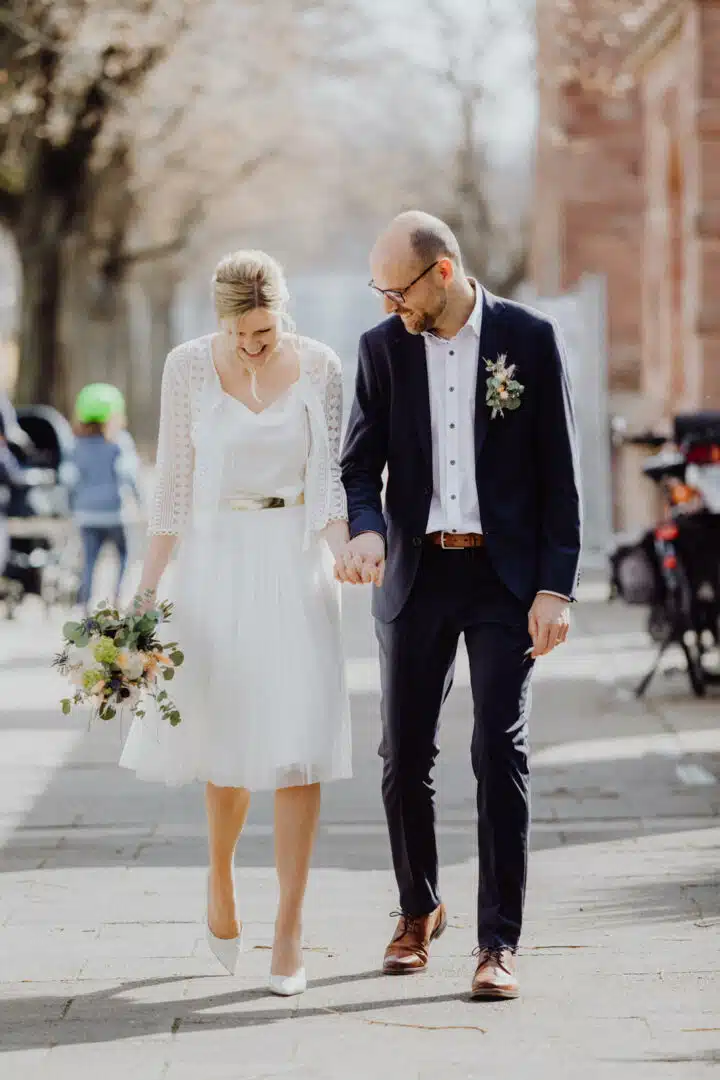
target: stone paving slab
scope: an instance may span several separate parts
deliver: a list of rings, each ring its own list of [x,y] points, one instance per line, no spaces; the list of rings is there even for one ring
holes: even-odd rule
[[[262,987],[269,960],[270,923],[253,924],[264,908],[254,890],[261,882],[256,874],[245,881],[252,932],[236,980],[220,975],[203,944],[199,920],[176,924],[106,924],[89,933],[48,923],[15,928],[0,987],[0,1013],[8,1068],[24,1046],[32,1056],[22,1062],[50,1078],[63,1077],[71,1050],[78,1076],[133,1069],[141,1076],[182,1076],[205,1065],[204,1076],[474,1076],[479,1059],[485,1075],[519,1075],[532,1062],[533,1075],[571,1076],[564,1066],[573,1061],[588,1076],[650,1076],[649,1063],[672,1065],[669,1075],[691,1079],[712,1065],[719,1008],[716,905],[701,913],[693,896],[698,883],[714,876],[720,829],[537,853],[533,860],[526,945],[521,960],[524,995],[520,1002],[483,1005],[467,1001],[473,931],[468,903],[473,864],[450,867],[445,879],[451,927],[433,950],[432,971],[415,979],[387,979],[378,974],[377,963],[387,929],[387,887],[380,875],[361,876],[350,893],[347,871],[320,871],[314,879],[306,935],[310,988],[304,997],[288,1003],[265,994]],[[31,933],[46,968],[43,976],[25,966],[22,982],[13,971],[15,958],[26,956]],[[319,897],[345,891],[346,925],[323,912]],[[186,870],[182,904],[196,907],[202,886],[200,870]],[[636,897],[662,899],[645,919]],[[117,944],[115,958],[105,957],[103,945]],[[74,872],[80,896],[85,871]],[[50,1053],[40,1061],[32,1055],[45,1047]],[[66,951],[67,971],[56,966]],[[152,871],[136,871],[147,884]]]
[[[248,944],[235,979],[221,973],[204,942],[205,841],[201,790],[142,785],[115,767],[121,736],[111,726],[86,731],[82,717],[64,718],[53,709],[58,688],[46,668],[58,627],[24,614],[11,634],[0,625],[0,1080],[116,1080],[213,1080],[284,1077],[294,1080],[440,1080],[479,1077],[502,1080],[697,1080],[720,1063],[718,848],[720,841],[719,699],[690,700],[682,676],[658,680],[646,704],[633,700],[628,689],[650,654],[634,614],[594,603],[578,607],[574,641],[538,674],[533,722],[535,819],[524,946],[520,961],[523,995],[518,1002],[483,1004],[468,1001],[474,916],[474,797],[467,753],[471,717],[462,667],[444,720],[438,781],[443,892],[450,914],[448,933],[433,947],[431,971],[415,979],[386,979],[377,971],[396,903],[379,794],[376,667],[364,592],[357,590],[346,602],[346,635],[352,670],[356,779],[328,787],[307,906],[305,957],[311,984],[305,997],[288,1002],[265,993],[276,897],[272,852],[272,799],[257,798],[238,854],[237,881]],[[711,782],[689,785],[677,765],[701,765]]]

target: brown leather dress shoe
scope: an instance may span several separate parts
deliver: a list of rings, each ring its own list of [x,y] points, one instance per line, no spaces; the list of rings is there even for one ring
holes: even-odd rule
[[[447,920],[445,907],[441,904],[430,914],[422,916],[412,916],[401,914],[395,933],[385,952],[383,967],[383,973],[391,975],[415,974],[427,969],[430,943],[435,939],[439,938],[446,928]]]
[[[519,986],[515,972],[515,956],[509,948],[499,948],[481,947],[476,953],[479,962],[472,982],[471,995],[472,1000],[516,999],[519,994]]]

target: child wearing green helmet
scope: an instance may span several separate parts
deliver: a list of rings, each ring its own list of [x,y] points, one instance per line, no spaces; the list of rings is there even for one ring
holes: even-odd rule
[[[84,563],[78,601],[87,612],[90,603],[94,574],[98,558],[106,542],[115,548],[120,562],[114,600],[118,602],[127,564],[127,536],[123,507],[125,490],[130,490],[140,505],[140,496],[137,479],[137,457],[133,440],[125,428],[125,400],[119,389],[109,384],[95,383],[82,388],[75,402],[75,428],[76,440],[72,463],[71,510],[82,540]]]
[[[85,427],[105,427],[112,422],[123,423],[126,411],[124,396],[118,388],[110,384],[100,383],[86,385],[80,392],[76,398],[75,409],[76,422]]]

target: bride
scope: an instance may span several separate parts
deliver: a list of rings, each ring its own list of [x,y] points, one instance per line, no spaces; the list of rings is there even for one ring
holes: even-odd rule
[[[187,656],[171,687],[183,720],[173,729],[153,713],[134,721],[120,763],[143,778],[177,784],[204,780],[209,834],[207,936],[215,956],[232,974],[242,945],[242,925],[237,916],[233,877],[234,854],[254,789],[275,789],[275,846],[280,899],[275,928],[269,989],[286,996],[306,989],[301,947],[302,908],[319,813],[321,782],[351,776],[350,718],[341,641],[338,586],[333,578],[333,560],[348,543],[347,507],[338,464],[342,401],[339,359],[327,346],[285,330],[288,293],[281,267],[265,253],[241,250],[222,259],[212,277],[219,332],[178,346],[169,354],[163,375],[158,453],[158,481],[149,530],[151,535],[138,592],[138,602],[156,591],[179,538],[173,632]]]

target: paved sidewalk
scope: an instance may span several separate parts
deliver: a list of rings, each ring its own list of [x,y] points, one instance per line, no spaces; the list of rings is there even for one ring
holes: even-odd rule
[[[281,1077],[303,1080],[577,1079],[698,1080],[720,1062],[720,991],[718,981],[718,846],[720,842],[720,695],[701,703],[689,698],[684,677],[660,678],[643,706],[627,692],[649,655],[636,615],[597,601],[578,605],[573,641],[537,669],[534,715],[534,828],[526,929],[520,965],[523,995],[516,1003],[474,1004],[466,1000],[472,966],[475,863],[467,672],[462,660],[444,721],[438,782],[444,895],[450,911],[450,930],[433,948],[431,972],[412,979],[384,979],[377,971],[395,903],[379,792],[377,667],[365,592],[347,592],[345,619],[355,726],[355,780],[327,787],[306,919],[308,993],[288,1003],[264,993],[275,901],[270,797],[257,797],[238,855],[237,882],[249,942],[236,979],[221,975],[203,940],[205,846],[201,790],[144,785],[115,767],[121,735],[112,724],[87,731],[82,717],[63,718],[53,707],[62,689],[47,665],[59,630],[29,606],[16,624],[0,623],[0,1076],[4,1080],[122,1078],[141,1080],[209,1080]]]

